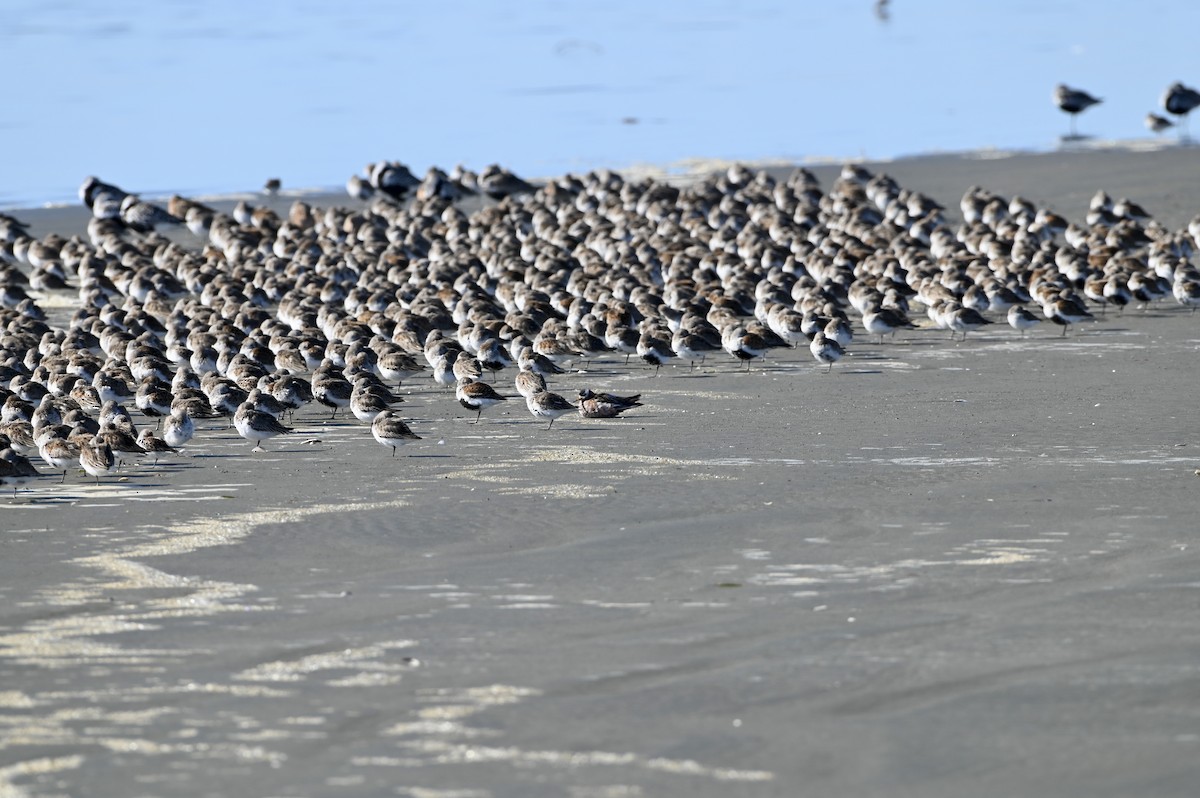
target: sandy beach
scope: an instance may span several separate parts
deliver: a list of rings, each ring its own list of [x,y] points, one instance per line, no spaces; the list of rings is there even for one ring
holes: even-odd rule
[[[411,796],[415,798],[636,798],[654,796],[1192,796],[1200,777],[1197,497],[1200,493],[1194,407],[1200,318],[1170,299],[1061,331],[1046,323],[1023,335],[1000,322],[952,342],[941,329],[904,330],[881,344],[861,331],[830,373],[805,350],[775,350],[748,370],[719,351],[700,366],[628,367],[614,354],[554,379],[551,389],[571,397],[579,387],[641,395],[644,406],[610,421],[564,416],[548,431],[513,392],[511,368],[496,383],[512,399],[483,413],[480,423],[429,377],[405,382],[400,412],[422,438],[392,458],[362,423],[311,405],[295,416],[296,434],[268,440],[258,454],[222,420],[206,421],[185,453],[97,483],[74,469],[0,498],[0,796]],[[1080,223],[1096,190],[1135,200],[1173,231],[1200,212],[1200,165],[1192,148],[993,157],[932,156],[866,166],[941,201],[953,218],[969,185],[1030,199]],[[85,207],[18,211],[34,236],[83,232]],[[840,167],[812,168],[827,190]],[[344,196],[314,197],[312,204],[352,204]]]

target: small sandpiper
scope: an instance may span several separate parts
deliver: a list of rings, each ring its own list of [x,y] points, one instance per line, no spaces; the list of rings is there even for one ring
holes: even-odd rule
[[[421,440],[421,437],[414,433],[395,411],[383,410],[378,413],[372,422],[371,428],[372,434],[376,441],[384,446],[390,446],[393,451],[391,456],[395,457],[397,447],[416,440]]]
[[[515,386],[519,394],[527,399],[535,394],[547,390],[546,382],[543,376],[537,372],[523,370],[518,372],[515,378]]]
[[[111,448],[107,443],[95,441],[80,448],[79,463],[85,472],[95,477],[97,486],[99,485],[101,476],[105,476],[113,471],[117,465],[117,461]]]
[[[163,440],[169,445],[177,448],[185,446],[193,437],[195,433],[195,425],[187,407],[177,407],[172,409],[170,416],[166,417],[163,422]]]
[[[880,336],[879,341],[882,345],[884,335],[893,335],[897,329],[915,329],[916,325],[902,313],[894,309],[886,307],[866,311],[863,316],[863,324],[868,333]]]
[[[55,436],[49,436],[39,444],[39,454],[51,469],[57,470],[62,468],[63,474],[60,483],[65,482],[67,471],[72,465],[78,464],[80,455],[81,447],[62,438]]]
[[[1062,337],[1065,337],[1069,326],[1081,321],[1094,319],[1093,315],[1078,301],[1070,297],[1059,295],[1043,304],[1043,313],[1049,320],[1063,327]]]
[[[640,394],[621,396],[605,393],[596,393],[589,389],[579,389],[578,394],[579,398],[578,411],[580,416],[584,418],[615,418],[623,411],[642,406],[640,399]]]
[[[1160,135],[1169,128],[1174,126],[1174,122],[1160,115],[1150,112],[1145,116],[1144,123],[1149,130],[1157,135]]]
[[[535,417],[551,419],[546,429],[551,429],[555,420],[565,414],[573,411],[577,408],[559,394],[546,391],[542,391],[526,397],[527,408]]]
[[[826,336],[824,332],[818,332],[810,344],[810,351],[815,359],[822,363],[828,364],[827,373],[831,371],[833,364],[843,356],[845,351],[841,345]]]
[[[502,401],[506,401],[506,397],[499,394],[489,385],[485,383],[463,379],[459,379],[456,388],[456,397],[464,408],[477,410],[477,417],[473,423],[478,423],[483,409],[486,409]]]
[[[251,404],[243,403],[234,415],[234,425],[239,435],[249,441],[256,442],[253,451],[259,452],[264,451],[261,447],[261,441],[280,435],[293,432],[292,428],[283,425],[275,418],[269,414],[254,409]]]
[[[1024,307],[1019,305],[1015,305],[1008,310],[1007,316],[1007,320],[1010,326],[1019,331],[1024,336],[1025,332],[1041,322],[1039,318]]]
[[[169,444],[162,438],[157,437],[149,428],[144,428],[139,433],[137,439],[137,444],[148,453],[152,454],[154,458],[153,465],[157,465],[160,455],[168,453],[174,454],[178,454],[178,449]]]

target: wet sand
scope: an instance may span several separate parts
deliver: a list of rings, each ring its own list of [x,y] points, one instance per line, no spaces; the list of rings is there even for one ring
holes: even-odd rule
[[[803,350],[781,353],[744,373],[721,353],[699,368],[625,369],[618,358],[551,382],[568,397],[580,386],[643,395],[646,406],[611,422],[564,417],[547,432],[516,397],[473,423],[448,390],[414,381],[401,409],[422,440],[392,459],[363,426],[310,408],[297,416],[298,434],[268,441],[262,454],[218,423],[207,424],[184,457],[99,485],[73,471],[61,487],[47,478],[0,508],[0,795],[529,796],[1061,796],[1192,795],[1200,776],[1197,605],[1195,377],[1200,318],[1171,303],[1113,314],[1063,337],[1048,323],[1023,336],[1000,323],[953,343],[939,330],[903,332],[880,346],[861,334],[829,375]],[[1023,195],[1078,221],[1097,188],[1138,201],[1171,229],[1185,224],[1200,207],[1194,151],[1071,153],[1003,159],[921,158],[878,167],[954,209],[967,185]],[[80,223],[78,208],[20,213],[43,230]],[[837,170],[814,169],[827,189]]]

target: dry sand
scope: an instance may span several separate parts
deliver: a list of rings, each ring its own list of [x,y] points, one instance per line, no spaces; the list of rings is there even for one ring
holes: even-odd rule
[[[564,395],[584,386],[644,394],[646,407],[610,423],[564,417],[548,432],[514,399],[474,424],[446,390],[415,382],[402,409],[423,439],[393,460],[361,424],[302,412],[297,435],[270,441],[261,455],[229,430],[204,429],[185,458],[99,487],[75,473],[0,503],[0,795],[187,795],[633,798],[643,796],[1193,796],[1200,779],[1200,552],[1195,537],[1200,458],[1193,429],[1200,317],[1167,304],[1101,320],[1064,339],[1047,324],[1024,338],[1001,324],[954,343],[932,329],[902,334],[881,346],[860,338],[829,375],[803,351],[784,353],[744,374],[721,355],[703,369],[625,370],[614,360],[552,383]],[[1147,153],[1078,153],[998,159],[922,158],[876,167],[954,207],[968,184],[1024,195],[1079,221],[1095,189],[1137,200],[1173,228],[1200,210],[1200,172],[1192,149]],[[77,209],[23,213],[44,229],[78,221]],[[835,171],[816,170],[827,188]]]

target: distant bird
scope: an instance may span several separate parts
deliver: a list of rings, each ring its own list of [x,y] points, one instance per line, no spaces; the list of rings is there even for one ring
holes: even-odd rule
[[[364,201],[368,200],[374,195],[375,191],[374,187],[364,178],[358,175],[351,175],[348,179],[346,185],[347,194],[353,199]]]
[[[1184,130],[1183,137],[1187,137],[1187,117],[1190,112],[1200,105],[1200,92],[1179,82],[1175,82],[1165,90],[1161,100],[1162,108],[1174,116],[1181,117]]]
[[[143,201],[135,195],[128,195],[121,201],[120,212],[120,218],[130,228],[141,233],[151,233],[158,224],[182,224],[183,220],[169,213],[162,207]]]
[[[263,189],[263,193],[269,196],[274,196],[278,194],[282,186],[280,178],[269,178],[264,184]]]
[[[407,166],[398,162],[377,162],[368,166],[367,170],[369,183],[372,188],[383,193],[396,200],[401,200],[414,188],[420,184],[420,180],[415,177]]]
[[[1146,115],[1144,122],[1147,129],[1156,134],[1161,134],[1170,127],[1174,126],[1174,122],[1164,117],[1151,112]]]
[[[1055,104],[1062,110],[1070,115],[1072,136],[1076,136],[1075,119],[1077,114],[1094,105],[1102,102],[1102,98],[1097,98],[1082,90],[1070,88],[1064,84],[1058,84],[1055,89],[1053,97]]]
[[[509,195],[534,192],[535,187],[527,181],[519,177],[509,170],[502,167],[497,164],[491,164],[483,169],[479,174],[477,179],[479,188],[488,196],[497,200]]]
[[[115,204],[118,214],[121,201],[127,196],[127,192],[112,184],[106,183],[93,176],[88,176],[79,188],[78,193],[80,198],[88,208],[94,211],[97,199],[103,195],[106,199],[106,205],[111,207]],[[96,218],[113,218],[110,216],[102,216],[98,213],[95,213]]]

